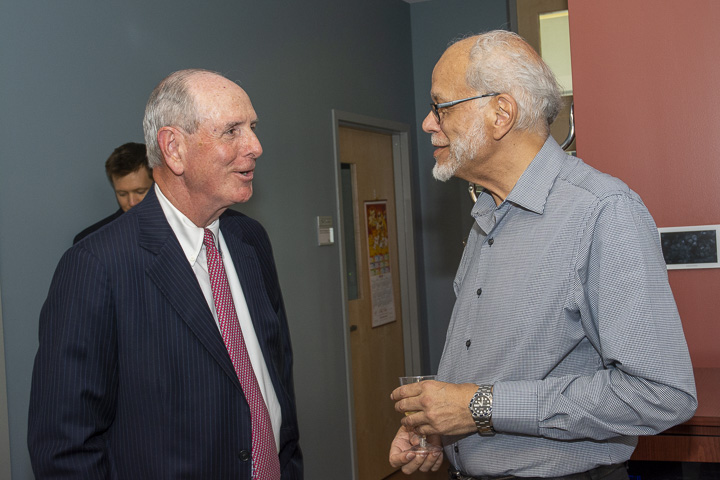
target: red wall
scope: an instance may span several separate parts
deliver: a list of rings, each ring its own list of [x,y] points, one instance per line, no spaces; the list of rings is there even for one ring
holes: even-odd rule
[[[575,108],[577,155],[588,163],[623,180],[642,197],[659,227],[720,224],[720,0],[607,0],[601,1],[569,0],[569,13]],[[694,365],[698,367],[720,367],[720,269],[670,270],[669,278],[681,316]]]

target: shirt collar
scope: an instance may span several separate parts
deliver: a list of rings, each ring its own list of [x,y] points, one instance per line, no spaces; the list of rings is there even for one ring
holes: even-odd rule
[[[543,146],[522,175],[506,199],[508,201],[535,213],[542,214],[548,197],[567,155],[559,146],[552,136],[548,136]]]
[[[166,198],[157,184],[154,185],[159,202],[171,228],[175,234],[187,259],[192,266],[195,262],[203,246],[204,232],[204,228],[198,227],[179,210]],[[218,249],[220,248],[218,240],[219,236],[219,219],[215,219],[209,226],[205,227],[211,230],[215,238]]]
[[[508,202],[538,214],[542,214],[548,197],[557,177],[560,172],[567,155],[559,146],[552,136],[548,136],[543,146],[523,173],[503,203]],[[473,216],[483,215],[490,209],[495,209],[495,204],[490,194],[483,192],[472,211]]]

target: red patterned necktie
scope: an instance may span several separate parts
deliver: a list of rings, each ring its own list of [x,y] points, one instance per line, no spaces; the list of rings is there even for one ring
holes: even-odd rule
[[[212,232],[208,229],[204,229],[204,242],[207,252],[207,264],[213,296],[223,339],[251,411],[253,479],[262,480],[279,480],[281,476],[279,461],[269,414],[250,361],[234,306],[224,266],[216,246]]]

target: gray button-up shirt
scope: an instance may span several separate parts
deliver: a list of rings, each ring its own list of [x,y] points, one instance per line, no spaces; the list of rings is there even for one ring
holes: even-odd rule
[[[588,470],[599,465],[626,461],[631,455],[639,435],[655,434],[691,417],[697,405],[692,368],[680,320],[669,285],[656,225],[638,195],[621,182],[564,153],[551,136],[502,204],[497,207],[489,194],[482,194],[471,212],[475,220],[454,282],[456,300],[438,373],[443,382],[494,384],[493,422],[498,434],[493,437],[445,437],[446,453],[452,463],[467,475],[557,476]]]

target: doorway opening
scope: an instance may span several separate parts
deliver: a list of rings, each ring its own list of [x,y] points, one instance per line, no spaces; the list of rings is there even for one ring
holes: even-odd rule
[[[341,276],[348,398],[349,430],[351,434],[353,478],[357,480],[379,480],[395,472],[386,461],[390,443],[399,426],[400,417],[389,398],[390,391],[398,386],[398,377],[420,370],[420,345],[418,320],[411,192],[409,135],[410,127],[405,124],[332,110],[335,151],[337,210],[339,222],[338,244],[341,257]]]

